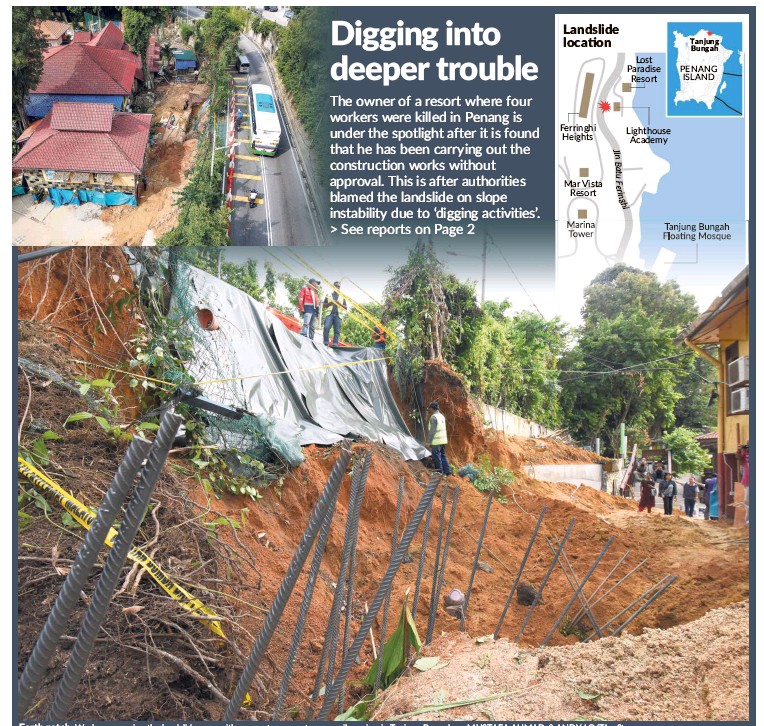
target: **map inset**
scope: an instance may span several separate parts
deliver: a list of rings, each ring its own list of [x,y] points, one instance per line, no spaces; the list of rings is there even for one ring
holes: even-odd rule
[[[688,23],[667,23],[668,74],[667,97],[667,116],[743,116],[743,74],[742,23],[716,22],[706,24]]]

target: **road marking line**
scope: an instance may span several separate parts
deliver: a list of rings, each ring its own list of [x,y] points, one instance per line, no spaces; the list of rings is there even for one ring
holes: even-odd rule
[[[232,195],[232,199],[233,201],[249,203],[249,198],[245,196]],[[259,196],[256,200],[256,204],[260,205],[264,204],[264,199]]]
[[[234,178],[246,179],[255,180],[262,180],[262,175],[254,175],[242,173],[234,173]]]

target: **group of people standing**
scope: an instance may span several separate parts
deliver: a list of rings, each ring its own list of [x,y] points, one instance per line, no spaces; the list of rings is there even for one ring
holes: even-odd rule
[[[663,503],[664,515],[673,515],[673,508],[674,498],[679,496],[679,486],[682,485],[682,496],[684,500],[684,512],[689,518],[694,516],[696,504],[700,498],[700,494],[707,487],[690,474],[686,483],[676,482],[673,473],[664,471],[663,462],[656,462],[650,472],[647,460],[642,458],[634,471],[634,482],[639,494],[639,503],[638,508],[641,513],[646,509],[649,514],[656,503],[656,496],[661,496]],[[706,519],[709,514],[708,502],[706,508]]]
[[[324,296],[323,303],[319,305],[320,283],[316,278],[310,278],[306,284],[301,288],[298,299],[298,307],[303,320],[301,335],[313,339],[321,308],[328,311],[324,318],[323,327],[323,342],[325,346],[338,347],[342,323],[341,312],[348,313],[348,303],[341,295],[341,281],[336,281],[332,284],[333,292]],[[383,319],[382,323],[373,327],[372,334],[373,348],[386,349],[386,336]]]

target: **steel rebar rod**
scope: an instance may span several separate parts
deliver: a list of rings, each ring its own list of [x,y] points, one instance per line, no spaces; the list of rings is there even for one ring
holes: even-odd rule
[[[630,553],[628,549],[612,569],[594,590],[588,599],[589,607],[591,610],[591,606],[590,604],[605,584],[619,568],[620,566],[625,560]],[[582,608],[571,620],[571,624],[574,625],[580,620],[584,613]]]
[[[337,497],[331,500],[329,508],[322,524],[316,544],[312,561],[291,644],[273,713],[273,719],[278,721],[287,695],[293,669],[296,662],[300,644],[319,571],[336,507]]]
[[[454,491],[453,496],[452,505],[449,517],[449,522],[445,540],[442,560],[435,595],[434,602],[435,606],[434,610],[436,614],[439,605],[441,589],[444,580],[445,570],[452,532],[456,507],[460,492],[460,488],[458,484]],[[427,639],[425,644],[430,644],[432,637],[432,629],[427,633]],[[433,627],[434,625],[434,617],[433,619]]]
[[[669,588],[677,578],[675,575],[670,577],[669,581],[650,597],[648,601],[643,604],[640,608],[612,633],[613,637],[617,635],[630,623],[638,616],[651,604]]]
[[[560,554],[564,548],[570,534],[577,518],[573,517],[571,519],[562,541],[538,589],[535,594],[534,599],[515,639],[515,644],[519,641],[537,605],[541,599],[543,590],[557,564]]]
[[[316,720],[325,721],[345,680],[382,605],[383,600],[388,591],[427,508],[433,497],[438,483],[438,477],[433,475],[419,503],[416,508],[384,575],[361,626],[340,667],[337,678],[327,687],[324,702]]]
[[[354,466],[351,484],[351,489],[345,534],[346,538],[343,549],[345,553],[342,583],[336,591],[339,598],[339,610],[337,614],[336,627],[332,629],[328,654],[327,673],[327,684],[333,680],[336,663],[336,655],[339,642],[339,626],[346,593],[349,587],[350,567],[354,548],[357,541],[358,529],[358,520],[360,513],[360,498],[368,471],[368,464],[370,460],[370,452],[366,452],[366,456],[359,459]],[[348,617],[347,608],[345,607],[345,621]]]
[[[603,631],[610,626],[612,636],[612,632],[615,628],[611,625],[640,601],[651,594],[665,583],[669,577],[668,575],[663,577],[660,581],[651,585],[636,598],[609,620],[601,627]],[[588,642],[591,638],[591,634],[586,638],[581,642]]]
[[[267,615],[224,714],[224,720],[232,721],[238,712],[282,615],[288,600],[291,595],[301,571],[332,501],[336,499],[350,456],[350,450],[343,448],[323,490],[312,512],[302,537]]]
[[[375,680],[375,691],[379,690],[381,679],[382,667],[389,613],[391,594],[389,590],[384,602],[382,623],[380,633],[380,643]],[[400,522],[400,514],[402,505],[404,477],[400,476],[399,481],[394,527],[391,548],[391,557],[394,555],[397,544]],[[340,711],[344,711],[342,700],[340,698]]]
[[[494,639],[498,639],[500,631],[509,608],[514,594],[534,543],[544,516],[547,510],[545,505],[541,510],[536,524],[522,561],[515,577],[513,584],[494,633]]]
[[[437,603],[435,600],[435,592],[437,585],[439,572],[442,543],[445,520],[445,516],[447,500],[448,483],[443,479],[443,487],[441,499],[441,510],[439,520],[438,537],[435,560],[433,568],[429,607],[425,643],[429,643],[429,638],[433,630],[437,607]]]
[[[136,476],[150,449],[150,442],[141,438],[134,438],[130,444],[99,507],[92,525],[88,530],[75,558],[74,562],[64,581],[50,613],[19,679],[18,688],[18,716],[21,721],[32,704],[60,638],[69,624],[69,620],[111,527],[129,492]]]
[[[606,592],[599,596],[596,600],[592,601],[590,597],[589,605],[592,609],[595,606],[616,589],[632,575],[649,561],[646,557],[627,573]]]
[[[339,572],[331,606],[314,685],[312,699],[315,703],[321,688],[325,668],[329,667],[327,674],[327,684],[331,680],[334,666],[334,658],[344,596],[344,589],[351,548],[351,541],[353,528],[352,515],[355,508],[355,500],[362,469],[360,460],[354,465],[345,524],[343,546]],[[312,717],[312,708],[309,708],[307,716],[309,721]]]
[[[460,631],[464,632],[467,611],[474,581],[479,562],[479,558],[487,526],[489,514],[494,494],[493,488],[489,493],[482,525],[468,585],[462,610],[460,625]]]
[[[592,598],[587,599],[582,591],[578,598],[587,614],[593,627],[595,632],[601,640],[603,636],[599,626],[589,605],[589,600]],[[562,554],[565,565],[566,563],[573,581],[568,576],[565,569],[561,563],[561,568],[566,577],[571,585],[572,589],[575,591],[579,584],[578,579],[565,551]],[[554,549],[550,541],[546,539],[552,551]],[[555,539],[559,542],[555,535]]]
[[[614,540],[614,536],[611,536],[606,543],[600,553],[595,559],[590,568],[582,580],[555,623],[551,630],[542,643],[542,647],[547,644],[560,625],[570,609],[581,594],[586,583],[593,573],[601,560],[608,550]]]
[[[343,637],[342,656],[344,658],[350,638],[350,627],[352,619],[352,613],[357,555],[358,528],[359,518],[371,461],[371,451],[368,451],[364,462],[363,462],[361,475],[356,496],[355,508],[353,513],[354,531],[350,556],[348,577],[346,591],[345,624]],[[345,687],[343,683],[340,699],[340,711],[344,711]]]
[[[431,500],[426,513],[422,536],[421,547],[417,573],[414,598],[412,608],[412,618],[416,620],[417,609],[425,561],[426,548],[432,511],[432,500]]]
[[[108,555],[65,668],[48,712],[48,720],[60,721],[66,718],[89,657],[106,614],[119,578],[139,528],[145,516],[156,485],[183,418],[176,414],[168,412],[163,415],[145,465],[141,473],[138,484],[128,505],[116,538]]]

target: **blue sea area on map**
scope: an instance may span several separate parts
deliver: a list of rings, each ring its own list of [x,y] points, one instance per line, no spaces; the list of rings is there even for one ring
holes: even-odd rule
[[[704,23],[667,23],[667,37],[668,59],[667,63],[668,81],[666,101],[669,117],[683,116],[738,116],[744,113],[743,104],[743,86],[742,23],[736,22],[716,22],[712,20]],[[675,103],[674,98],[680,87],[680,78],[677,68],[678,50],[675,46],[675,31],[686,37],[695,36],[700,31],[711,32],[722,37],[721,45],[733,53],[724,64],[724,79],[710,108],[704,103],[692,100],[682,101]],[[691,55],[698,55],[698,61],[702,62],[706,54],[699,52]]]
[[[671,277],[683,266],[693,265],[684,272],[707,279],[711,277],[724,281],[732,278],[746,264],[745,169],[744,119],[738,116],[726,118],[701,117],[667,118],[665,114],[665,73],[660,73],[659,82],[637,89],[634,100],[634,106],[642,124],[655,128],[671,128],[671,134],[666,145],[650,145],[653,152],[671,164],[669,172],[661,178],[656,194],[643,194],[640,212],[641,230],[641,255],[648,269],[652,266],[662,246],[676,253]],[[732,239],[728,241],[667,240],[663,236],[667,230],[665,224],[696,224],[700,222],[711,224],[729,223]],[[666,68],[665,55],[652,52],[654,64]]]

